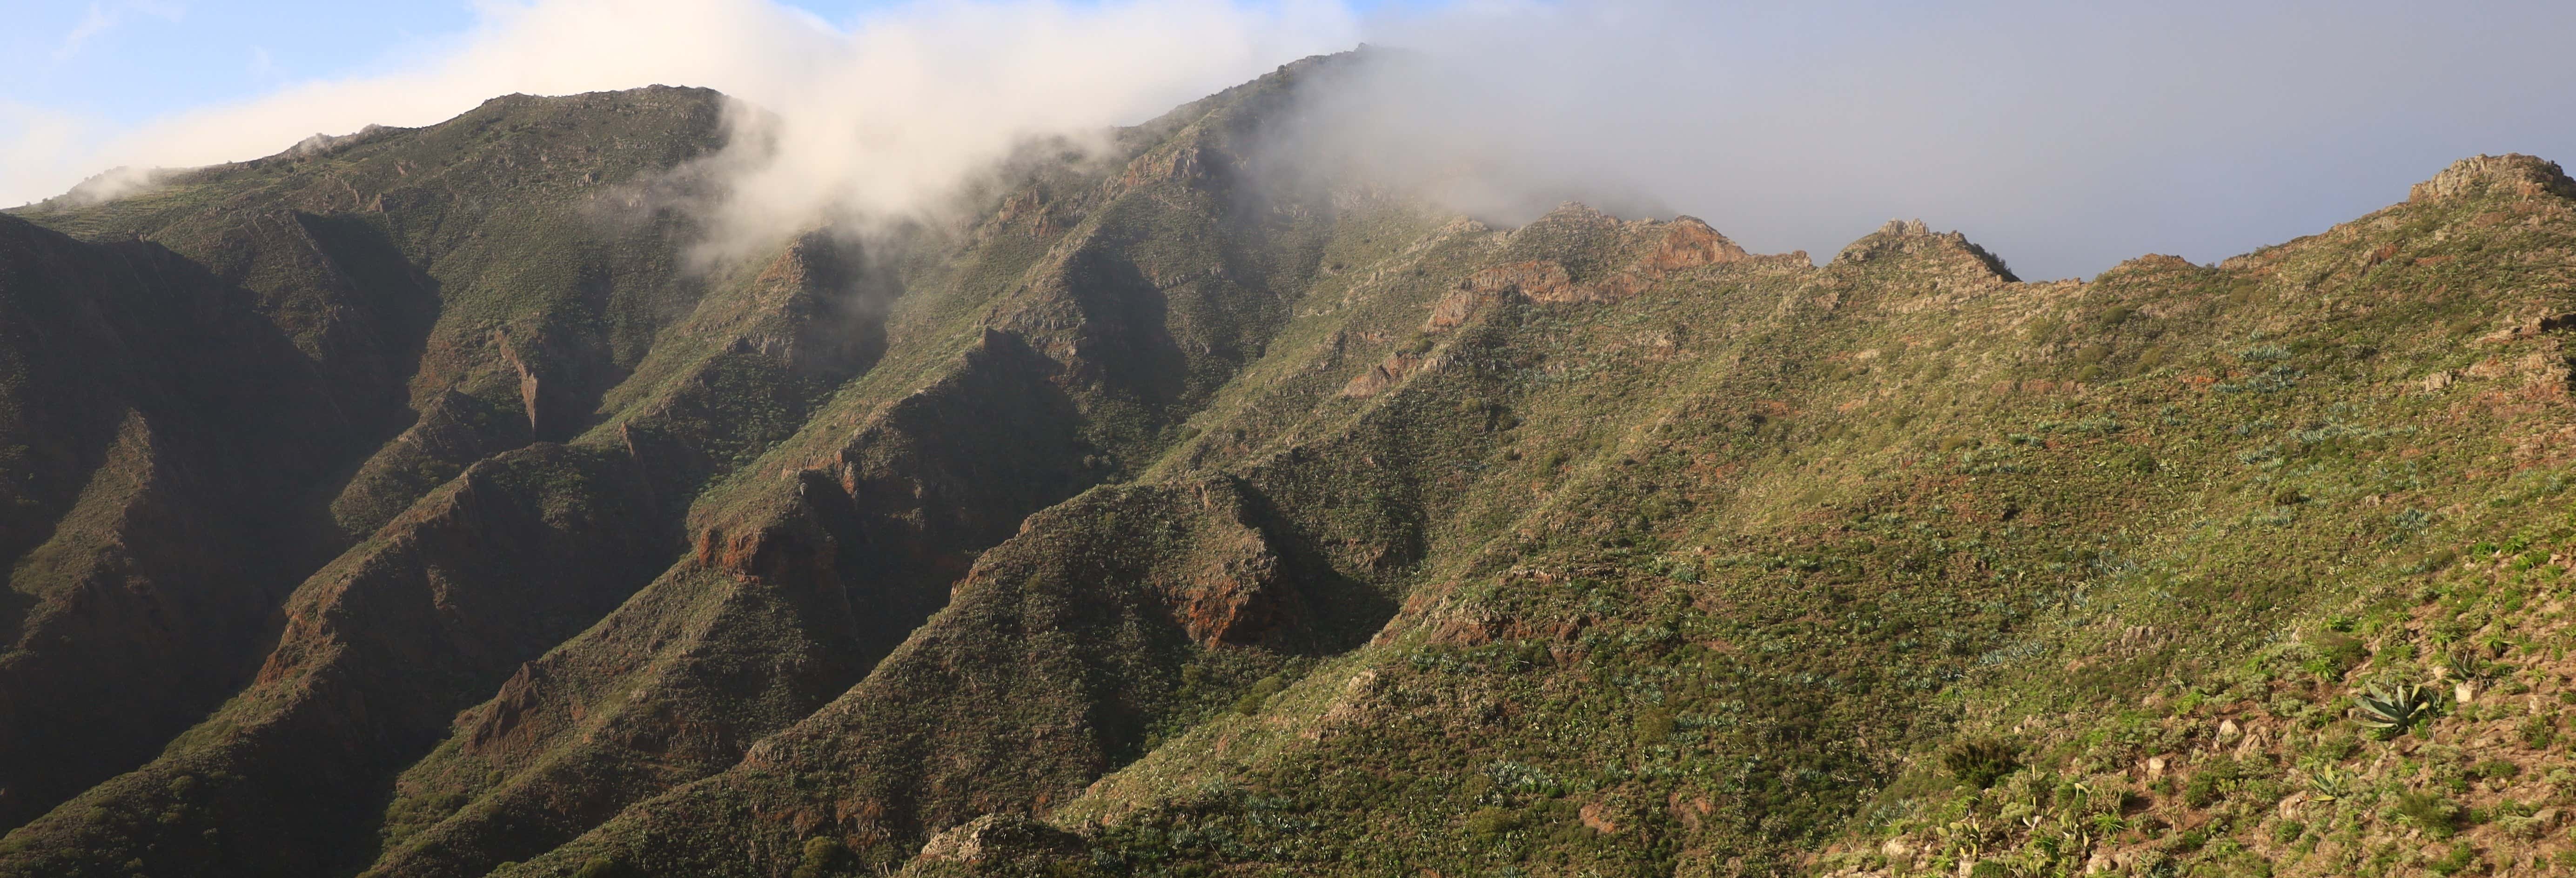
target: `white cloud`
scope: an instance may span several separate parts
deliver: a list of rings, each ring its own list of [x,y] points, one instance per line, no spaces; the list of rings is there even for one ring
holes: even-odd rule
[[[294,83],[251,101],[193,110],[90,144],[84,170],[53,162],[0,172],[0,202],[51,196],[96,166],[194,166],[270,155],[313,133],[348,133],[369,124],[430,125],[506,93],[563,94],[663,84],[709,86],[776,113],[777,159],[742,166],[733,219],[772,225],[808,222],[829,211],[888,212],[923,203],[1029,135],[1081,131],[1134,122],[1302,55],[1348,47],[1357,36],[1355,17],[1334,2],[1249,3],[1232,0],[1004,0],[1000,2],[922,2],[873,14],[845,30],[770,0],[494,0],[480,4],[474,29],[445,49],[381,75]],[[58,134],[20,148],[59,155],[65,138]]]
[[[1822,258],[1891,217],[1921,217],[1941,228],[1960,228],[2039,279],[2089,273],[2149,251],[2210,261],[2307,233],[2402,199],[2408,185],[2471,153],[2517,151],[2576,161],[2576,107],[2562,35],[2576,31],[2576,5],[2562,1],[2429,5],[2379,0],[2184,0],[2142,5],[2065,4],[2018,0],[1932,5],[1824,0],[1712,3],[1696,0],[1606,0],[1600,3],[1497,3],[1439,11],[1380,29],[1375,38],[1420,49],[1439,63],[1381,79],[1311,127],[1349,136],[1353,152],[1416,176],[1433,172],[1460,203],[1511,219],[1570,196],[1631,212],[1691,212],[1759,251],[1806,250]]]
[[[0,98],[0,206],[11,206],[62,192],[85,176],[103,169],[86,165],[100,126],[90,120],[65,111]]]
[[[1892,216],[1963,229],[2037,278],[2091,272],[2143,251],[2176,252],[2204,262],[2308,232],[2404,197],[2405,185],[2468,153],[2522,151],[2576,160],[2576,92],[2568,89],[2560,35],[2576,30],[2576,4],[2529,1],[2430,6],[2385,0],[2178,1],[2146,7],[1994,0],[1937,8],[1842,0],[1757,2],[1458,0],[1440,8],[1365,21],[1339,0],[921,0],[838,27],[769,0],[484,0],[473,31],[366,76],[292,83],[251,101],[200,109],[114,133],[62,113],[0,107],[0,204],[51,195],[103,167],[207,164],[271,154],[311,134],[437,122],[504,92],[554,94],[661,84],[712,86],[778,112],[783,153],[773,162],[742,162],[729,215],[739,227],[768,231],[836,212],[886,212],[924,203],[1023,136],[1136,121],[1303,55],[1370,41],[1414,48],[1446,65],[1438,76],[1391,79],[1315,121],[1315,135],[1392,174],[1433,174],[1456,203],[1508,218],[1568,196],[1634,212],[1694,212],[1755,249],[1829,253]]]

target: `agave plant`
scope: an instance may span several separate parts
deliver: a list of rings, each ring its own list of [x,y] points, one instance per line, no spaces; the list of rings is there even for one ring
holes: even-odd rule
[[[2482,682],[2496,675],[2502,668],[2488,660],[2488,656],[2501,650],[2492,650],[2488,647],[2468,642],[2461,642],[2450,645],[2441,656],[2441,667],[2447,675],[2469,683]]]
[[[2332,802],[2352,796],[2356,781],[2351,773],[2332,766],[2324,766],[2310,774],[2309,783],[2314,800]]]
[[[2432,690],[2410,683],[2402,683],[2390,691],[2374,684],[2367,695],[2357,695],[2356,721],[2365,726],[2376,729],[2399,729],[2425,717],[2438,703],[2439,695]]]

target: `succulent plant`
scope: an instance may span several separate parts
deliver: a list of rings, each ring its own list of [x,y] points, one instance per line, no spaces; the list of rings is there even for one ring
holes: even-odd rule
[[[2311,798],[2318,801],[2334,801],[2349,797],[2355,789],[2356,780],[2353,774],[2333,766],[2324,766],[2309,775],[2309,784],[2312,794]]]
[[[2426,716],[2437,704],[2440,696],[2437,692],[2412,683],[2401,683],[2392,690],[2375,685],[2370,687],[2369,694],[2356,696],[2355,720],[2365,726],[2376,729],[2400,729]]]
[[[2492,653],[2487,646],[2464,641],[2451,644],[2441,655],[2441,668],[2447,676],[2466,681],[2478,682],[2487,680],[2497,675],[2503,668],[2488,660]]]

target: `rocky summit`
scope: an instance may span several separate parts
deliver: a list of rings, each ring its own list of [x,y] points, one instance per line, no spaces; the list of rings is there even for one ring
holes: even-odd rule
[[[2145,255],[2085,281],[2025,282],[1963,234],[1895,221],[1831,258],[1752,254],[1696,218],[1618,218],[1575,204],[1505,229],[1354,179],[1278,173],[1276,143],[1340,57],[1306,60],[1110,137],[1112,154],[1014,159],[958,218],[860,234],[820,227],[739,259],[704,260],[688,170],[726,145],[723,97],[695,88],[497,99],[443,124],[315,139],[263,160],[172,173],[124,199],[41,202],[0,219],[0,876],[1101,876],[2448,875],[2576,870],[2575,640],[2576,182],[2531,156],[2468,158],[2353,222],[2211,265]]]

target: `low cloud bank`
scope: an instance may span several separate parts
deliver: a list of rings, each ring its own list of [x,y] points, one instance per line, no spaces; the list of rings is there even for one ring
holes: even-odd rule
[[[1246,79],[1298,57],[1373,42],[1401,54],[1311,106],[1296,147],[1435,194],[1460,209],[1509,223],[1573,198],[1626,215],[1695,213],[1755,250],[1803,249],[1821,257],[1893,216],[1962,229],[2034,278],[2088,274],[2140,252],[2170,252],[2204,262],[2316,230],[2402,198],[2406,185],[2469,153],[2521,151],[2576,161],[2576,97],[2558,42],[2576,28],[2576,5],[2532,2],[2430,6],[2390,2],[2171,3],[2139,8],[2000,1],[1938,9],[1856,2],[1710,4],[1645,0],[1560,3],[1475,0],[1365,15],[1337,0],[1025,0],[914,3],[848,22],[827,22],[767,0],[543,0],[483,6],[477,27],[379,75],[295,85],[247,103],[203,109],[100,140],[76,116],[0,101],[0,202],[46,196],[107,167],[189,166],[271,154],[313,133],[433,123],[504,92],[556,94],[660,84],[716,87],[770,112],[735,116],[776,150],[725,156],[717,228],[750,240],[830,218],[898,216],[927,209],[1031,136],[1084,138]]]

